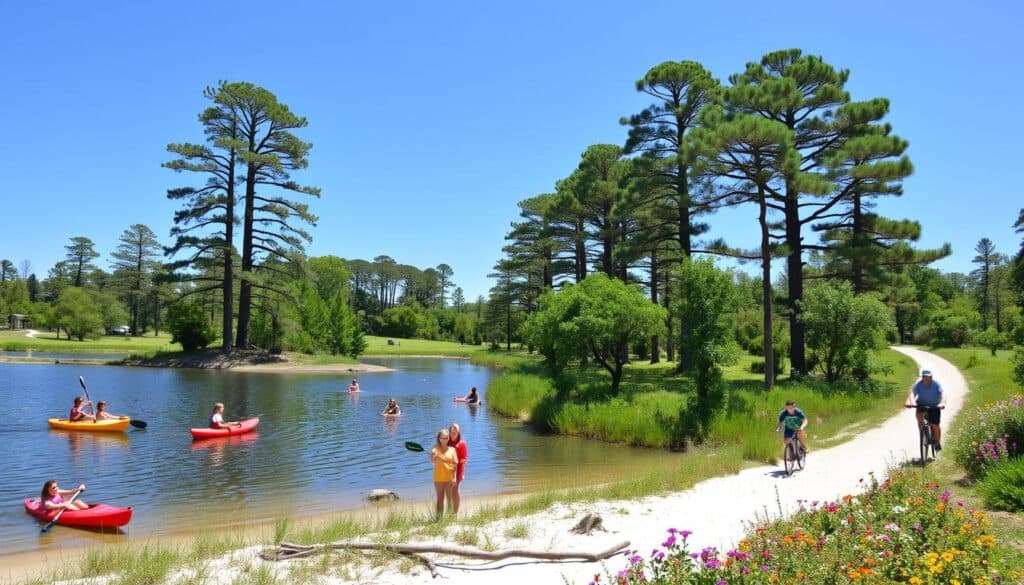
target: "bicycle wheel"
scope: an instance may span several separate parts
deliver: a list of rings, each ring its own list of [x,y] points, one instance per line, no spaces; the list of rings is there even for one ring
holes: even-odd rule
[[[796,462],[799,469],[803,470],[805,466],[806,454],[805,448],[801,442],[797,439],[795,442],[795,451],[797,455],[797,459]]]
[[[794,444],[792,441],[784,448],[784,464],[787,475],[792,475],[796,465],[796,458]]]
[[[920,449],[921,465],[923,468],[926,464],[928,455],[928,451],[931,441],[931,434],[927,423],[920,428]]]

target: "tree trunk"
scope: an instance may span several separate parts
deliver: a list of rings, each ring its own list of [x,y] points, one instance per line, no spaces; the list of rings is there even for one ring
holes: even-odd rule
[[[767,201],[763,186],[759,185],[758,189],[759,217],[759,223],[761,230],[762,293],[764,361],[764,391],[770,391],[775,382],[775,359],[773,343],[772,309],[773,301],[772,295],[770,234],[767,219]]]
[[[865,243],[862,241],[865,236],[864,231],[860,194],[855,192],[853,197],[852,238],[851,278],[853,287],[855,294],[862,294],[865,292],[864,272],[864,264],[860,254]]]
[[[657,250],[653,249],[651,252],[651,266],[650,270],[651,276],[650,288],[651,292],[651,303],[658,304],[658,272]],[[659,336],[656,334],[651,337],[650,344],[650,353],[651,351],[650,363],[655,364],[660,362],[660,357]]]
[[[576,281],[578,283],[585,279],[587,272],[587,263],[585,241],[585,236],[583,228],[582,221],[576,220],[575,235],[576,240],[575,245]]]
[[[241,263],[240,294],[239,299],[237,327],[235,346],[243,349],[249,347],[249,324],[251,316],[252,292],[252,284],[250,277],[253,267],[253,227],[256,168],[255,164],[250,164],[247,169],[243,227],[243,247]]]
[[[805,329],[800,317],[803,287],[802,268],[802,244],[798,194],[794,185],[787,185],[787,196],[785,200],[785,218],[786,242],[788,249],[787,265],[789,322],[791,343],[790,353],[791,371],[793,376],[798,377],[807,374],[805,354]]]
[[[235,150],[231,149],[230,155],[229,176],[227,187],[225,217],[226,217],[224,234],[225,244],[223,264],[222,297],[222,351],[227,352],[232,349],[233,319],[233,237],[235,198],[234,184],[235,180]]]

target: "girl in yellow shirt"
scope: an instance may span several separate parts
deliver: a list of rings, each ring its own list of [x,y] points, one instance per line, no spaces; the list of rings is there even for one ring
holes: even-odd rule
[[[434,465],[434,472],[433,479],[437,496],[436,505],[437,516],[441,516],[444,512],[444,503],[447,498],[449,508],[452,510],[453,494],[456,478],[457,457],[456,450],[448,444],[450,439],[448,429],[441,429],[437,434],[435,446],[431,449],[431,460]]]

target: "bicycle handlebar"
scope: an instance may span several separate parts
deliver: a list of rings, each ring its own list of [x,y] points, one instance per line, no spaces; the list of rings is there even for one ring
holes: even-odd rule
[[[933,409],[940,410],[944,409],[946,405],[937,405],[933,406],[925,405],[904,405],[904,407],[909,409],[912,408],[916,409],[917,408]]]

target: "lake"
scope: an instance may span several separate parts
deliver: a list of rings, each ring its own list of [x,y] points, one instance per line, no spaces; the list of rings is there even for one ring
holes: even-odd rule
[[[455,421],[461,425],[470,453],[463,494],[470,497],[603,482],[675,465],[673,453],[617,446],[583,439],[536,434],[520,424],[490,413],[485,405],[477,407],[452,402],[452,396],[465,394],[471,385],[484,390],[494,370],[461,360],[400,358],[365,360],[397,370],[357,375],[363,392],[352,395],[344,391],[352,375],[251,373],[225,371],[77,365],[0,363],[0,401],[10,411],[0,435],[7,452],[0,492],[0,555],[185,532],[198,528],[220,528],[362,508],[371,488],[392,489],[405,500],[430,500],[432,467],[428,454],[404,450],[404,441],[417,441],[429,450],[438,429]],[[82,499],[136,508],[133,520],[122,534],[108,535],[60,527],[43,536],[22,505],[24,497],[37,497],[44,480],[55,477],[66,490],[84,482],[89,486]],[[146,421],[149,427],[120,433],[96,433],[49,430],[46,417],[66,417],[74,396],[82,394],[77,376],[85,377],[93,400],[107,399],[109,411]],[[256,414],[262,417],[257,432],[239,437],[192,442],[187,428],[205,426],[214,402],[225,402],[228,421]],[[390,419],[379,415],[389,397],[397,398],[404,416]]]

